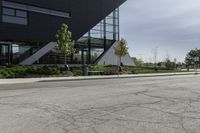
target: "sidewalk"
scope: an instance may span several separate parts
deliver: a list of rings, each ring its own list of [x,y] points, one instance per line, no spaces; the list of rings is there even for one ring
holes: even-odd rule
[[[41,78],[27,78],[11,79],[0,79],[0,85],[5,84],[14,84],[27,83],[44,82],[48,82],[65,81],[69,81],[86,80],[92,80],[105,79],[109,79],[126,78],[133,78],[150,77],[166,76],[170,76],[187,75],[194,75],[194,72],[184,72],[180,73],[166,73],[150,74],[142,74],[126,75],[118,75],[102,76],[87,76],[83,77],[85,76],[73,77],[57,77]]]

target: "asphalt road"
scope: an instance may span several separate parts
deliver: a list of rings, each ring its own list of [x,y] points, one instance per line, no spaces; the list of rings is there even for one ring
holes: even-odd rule
[[[0,133],[200,133],[200,76],[178,76],[176,77],[159,77],[143,78],[99,80],[56,82],[47,82],[11,85],[0,85]]]

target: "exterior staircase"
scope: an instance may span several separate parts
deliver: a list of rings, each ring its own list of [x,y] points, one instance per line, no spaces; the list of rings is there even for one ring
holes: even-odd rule
[[[55,42],[51,42],[47,44],[32,55],[29,57],[20,62],[20,65],[31,65],[37,61],[43,56],[49,52],[50,51],[57,46],[57,43]]]
[[[115,41],[106,51],[102,53],[96,61],[95,64],[100,65],[120,65],[119,57],[115,54],[115,49],[113,49],[119,45],[119,41]],[[123,57],[122,58],[122,62],[120,62],[124,64],[122,65],[134,66],[135,66],[135,65],[130,55],[128,54]]]

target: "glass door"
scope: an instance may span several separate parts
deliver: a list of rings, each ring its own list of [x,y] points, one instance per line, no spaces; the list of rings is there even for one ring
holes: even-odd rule
[[[10,48],[9,44],[0,44],[0,65],[9,65],[10,63]]]

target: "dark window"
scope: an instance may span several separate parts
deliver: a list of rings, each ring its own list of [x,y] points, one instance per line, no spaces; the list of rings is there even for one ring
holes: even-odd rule
[[[3,14],[6,15],[14,16],[15,14],[15,10],[13,9],[7,8],[3,8]]]
[[[28,23],[27,15],[27,11],[20,10],[16,9],[3,7],[2,14],[3,14],[2,17],[2,21],[6,23],[11,23],[16,24],[27,25]]]
[[[44,14],[51,15],[59,17],[69,18],[71,17],[70,14],[71,16],[70,12],[65,12],[53,10],[39,7],[35,6],[27,5],[14,2],[6,1],[2,1],[2,3],[3,7],[10,8],[15,10],[18,11],[19,8],[19,12],[20,10],[25,10],[21,12],[20,13],[20,17],[22,15],[22,16],[26,15],[24,13],[22,14],[22,12],[26,11],[40,13]],[[19,13],[15,13],[17,14]]]
[[[25,11],[16,10],[16,16],[19,17],[27,18],[27,12]]]

